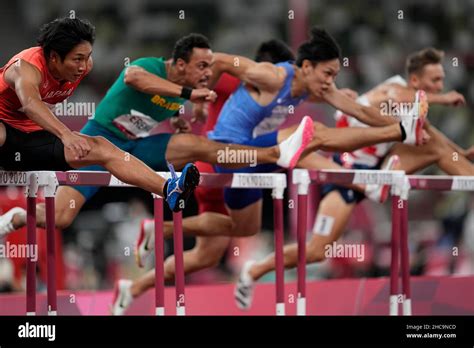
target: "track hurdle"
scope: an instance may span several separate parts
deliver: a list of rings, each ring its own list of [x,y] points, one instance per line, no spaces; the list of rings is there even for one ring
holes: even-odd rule
[[[412,302],[410,280],[410,265],[408,239],[408,205],[409,191],[414,190],[456,191],[474,191],[474,176],[453,176],[431,175],[407,175],[400,202],[402,207],[401,213],[400,248],[402,283],[402,292],[399,296],[399,302],[402,302],[403,315],[412,315]]]
[[[58,183],[55,173],[47,171],[28,172],[0,171],[0,186],[11,186],[24,187],[27,200],[27,244],[37,247],[36,234],[36,207],[38,190],[42,189],[44,194],[47,211],[46,220],[47,246],[47,311],[48,315],[57,315],[57,294],[56,283],[55,260],[55,243],[54,202],[54,198],[56,194]],[[28,257],[27,262],[26,293],[26,315],[36,315],[36,272],[37,262]]]
[[[301,169],[295,169],[293,172],[293,184],[298,185],[298,204],[297,219],[298,223],[297,232],[298,267],[297,296],[297,315],[306,315],[306,234],[308,229],[307,222],[307,213],[308,191],[310,183],[318,185],[329,183],[345,185],[350,184],[371,184],[388,185],[392,186],[392,198],[392,256],[391,279],[389,302],[390,314],[396,315],[395,308],[398,308],[398,286],[398,257],[400,250],[399,248],[393,248],[393,245],[400,245],[400,236],[401,214],[398,206],[399,196],[393,194],[394,193],[401,195],[403,190],[406,189],[406,177],[404,171],[370,170],[326,170],[312,171]]]
[[[283,251],[284,242],[283,219],[283,197],[287,182],[286,175],[273,173],[267,174],[262,173],[252,174],[244,173],[222,174],[214,174],[202,173],[200,186],[211,188],[222,188],[226,187],[238,189],[250,189],[254,188],[263,189],[272,189],[272,193],[274,209],[274,230],[275,246],[276,268],[276,315],[285,315],[284,284],[284,274]],[[165,315],[164,306],[164,277],[163,262],[156,261],[163,259],[162,248],[163,242],[163,225],[155,223],[155,273],[156,279],[155,283],[156,291],[156,315]],[[182,292],[176,294],[177,312],[181,315],[185,315],[184,302],[184,286]],[[155,215],[158,211],[162,211],[162,201],[161,197],[155,195]],[[179,272],[184,275],[184,267],[175,260],[176,274],[179,266]],[[174,219],[174,234],[180,226],[175,226],[178,219]],[[175,234],[175,248],[178,243],[182,246],[182,242],[177,242]],[[178,256],[176,248],[175,253],[182,261],[182,256]],[[161,244],[161,249],[156,247]],[[161,173],[166,177],[166,173]]]
[[[285,315],[284,274],[284,256],[283,249],[284,245],[283,216],[283,197],[287,184],[287,179],[286,174],[276,173],[257,173],[253,174],[237,173],[231,174],[207,174],[202,176],[201,186],[206,187],[226,187],[238,189],[272,189],[273,206],[275,255],[276,289],[276,315]]]

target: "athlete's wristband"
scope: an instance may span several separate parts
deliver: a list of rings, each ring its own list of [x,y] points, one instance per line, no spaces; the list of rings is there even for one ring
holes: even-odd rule
[[[190,100],[191,96],[193,89],[188,87],[183,86],[182,89],[180,97],[184,99]]]

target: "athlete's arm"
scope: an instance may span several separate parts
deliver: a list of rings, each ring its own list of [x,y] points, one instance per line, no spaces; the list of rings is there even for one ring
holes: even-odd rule
[[[175,131],[175,133],[191,133],[192,131],[192,127],[189,121],[181,117],[174,116],[170,118],[170,125]]]
[[[192,114],[191,123],[199,122],[204,124],[206,122],[208,115],[208,111],[209,103],[200,103],[198,104],[193,104],[192,110]]]
[[[149,72],[143,68],[138,66],[130,66],[125,70],[124,82],[129,86],[143,93],[154,95],[173,97],[180,97],[183,88],[184,87]],[[199,89],[193,89],[191,94],[190,101],[197,103],[209,101],[213,102],[215,100],[216,96],[215,92],[205,88],[201,88]]]
[[[223,53],[215,53],[212,68],[213,74],[211,80],[211,86],[213,86],[218,80],[221,74],[225,72],[255,87],[259,90],[263,90],[269,92],[275,92],[281,88],[282,75],[284,74],[284,70],[270,63],[266,62],[258,63],[248,58],[241,56],[231,55]]]
[[[322,97],[324,101],[339,110],[358,119],[359,121],[368,125],[377,127],[389,125],[400,122],[395,118],[381,115],[377,108],[370,106],[365,106],[356,102],[335,87],[324,93]]]
[[[15,90],[16,94],[22,105],[22,108],[25,115],[44,129],[60,138],[64,145],[72,150],[77,159],[81,158],[87,155],[90,150],[88,142],[83,138],[75,134],[57,118],[41,99],[39,89],[42,79],[40,71],[29,63],[20,59],[6,70],[4,75],[6,83]]]
[[[398,102],[413,102],[415,95],[416,91],[412,89],[402,86],[398,84],[388,84],[381,87],[382,95],[386,99],[382,101],[387,101],[391,99]],[[453,90],[446,93],[426,93],[430,104],[437,104],[451,106],[464,106],[466,103],[465,99],[463,95]]]
[[[464,96],[456,91],[453,91],[455,90],[445,93],[437,94],[431,93],[427,93],[427,95],[429,103],[445,105],[450,106],[462,106],[466,105],[466,101]]]

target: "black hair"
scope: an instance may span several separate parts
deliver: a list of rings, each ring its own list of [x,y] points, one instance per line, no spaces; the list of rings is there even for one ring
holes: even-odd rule
[[[311,30],[311,36],[310,40],[304,43],[298,48],[296,64],[297,66],[301,67],[304,60],[309,60],[314,64],[322,61],[326,61],[334,59],[340,59],[341,55],[340,48],[333,37],[323,29],[313,27]]]
[[[290,61],[294,61],[295,57],[293,53],[286,43],[280,40],[276,39],[272,39],[261,43],[257,51],[255,58],[255,62],[269,62],[275,64],[281,62]]]
[[[176,63],[179,58],[183,59],[187,64],[192,54],[193,48],[205,48],[210,49],[211,47],[208,38],[201,34],[192,33],[179,39],[176,43],[174,47],[172,55],[173,63]]]
[[[45,57],[49,58],[51,51],[57,52],[62,61],[70,51],[77,45],[84,41],[88,41],[92,45],[95,39],[95,28],[89,21],[77,18],[64,17],[56,19],[42,26],[40,30],[37,42],[43,49]]]

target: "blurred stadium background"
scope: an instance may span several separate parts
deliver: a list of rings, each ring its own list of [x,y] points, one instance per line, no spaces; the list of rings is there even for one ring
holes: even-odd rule
[[[201,32],[210,38],[214,50],[252,57],[260,42],[272,38],[284,39],[294,48],[305,39],[310,25],[318,25],[327,29],[339,42],[350,65],[343,68],[337,81],[339,86],[349,87],[361,93],[392,75],[403,74],[405,57],[411,52],[429,46],[445,50],[446,90],[455,89],[466,96],[468,107],[456,109],[435,106],[430,109],[430,121],[465,149],[474,143],[473,107],[474,103],[474,50],[472,36],[474,29],[474,0],[379,1],[371,0],[342,1],[268,0],[197,0],[21,0],[10,2],[1,0],[0,9],[0,66],[20,50],[34,45],[39,26],[59,16],[68,16],[74,10],[76,16],[89,19],[96,27],[97,35],[94,47],[94,69],[70,101],[98,103],[124,66],[124,61],[148,55],[169,57],[175,40],[191,32]],[[63,240],[59,279],[60,287],[71,289],[98,289],[111,288],[114,280],[120,277],[134,278],[143,272],[134,265],[133,246],[140,219],[150,216],[152,200],[149,194],[133,189],[103,189],[87,205],[73,225],[61,234]],[[413,274],[474,274],[474,195],[465,193],[412,192],[410,204],[410,243]],[[344,236],[345,241],[366,244],[366,261],[335,259],[308,268],[308,276],[313,279],[386,275],[389,267],[390,213],[388,207],[365,202],[358,207]],[[261,257],[273,248],[271,206],[266,203],[263,233],[251,238],[236,240],[219,268],[200,272],[187,278],[187,283],[222,282],[234,279],[245,257]],[[15,291],[23,288],[22,260],[0,259],[0,291]],[[304,112],[329,125],[334,125],[333,109],[323,106],[303,105],[286,124],[297,122]],[[22,193],[13,188],[0,188],[0,213],[24,200]],[[78,115],[62,118],[67,123],[77,128],[88,118]],[[287,209],[287,241],[293,238],[292,223]],[[23,232],[9,237],[10,242],[21,242],[25,237]],[[196,206],[193,202],[185,215],[196,214]],[[424,174],[441,174],[435,167],[426,170]],[[240,249],[240,256],[236,258],[232,252],[237,245]],[[40,264],[39,276],[44,280],[44,268]],[[193,239],[186,239],[186,248],[192,247]],[[459,255],[453,255],[453,247],[459,247]],[[170,252],[172,244],[168,241],[166,251]]]

